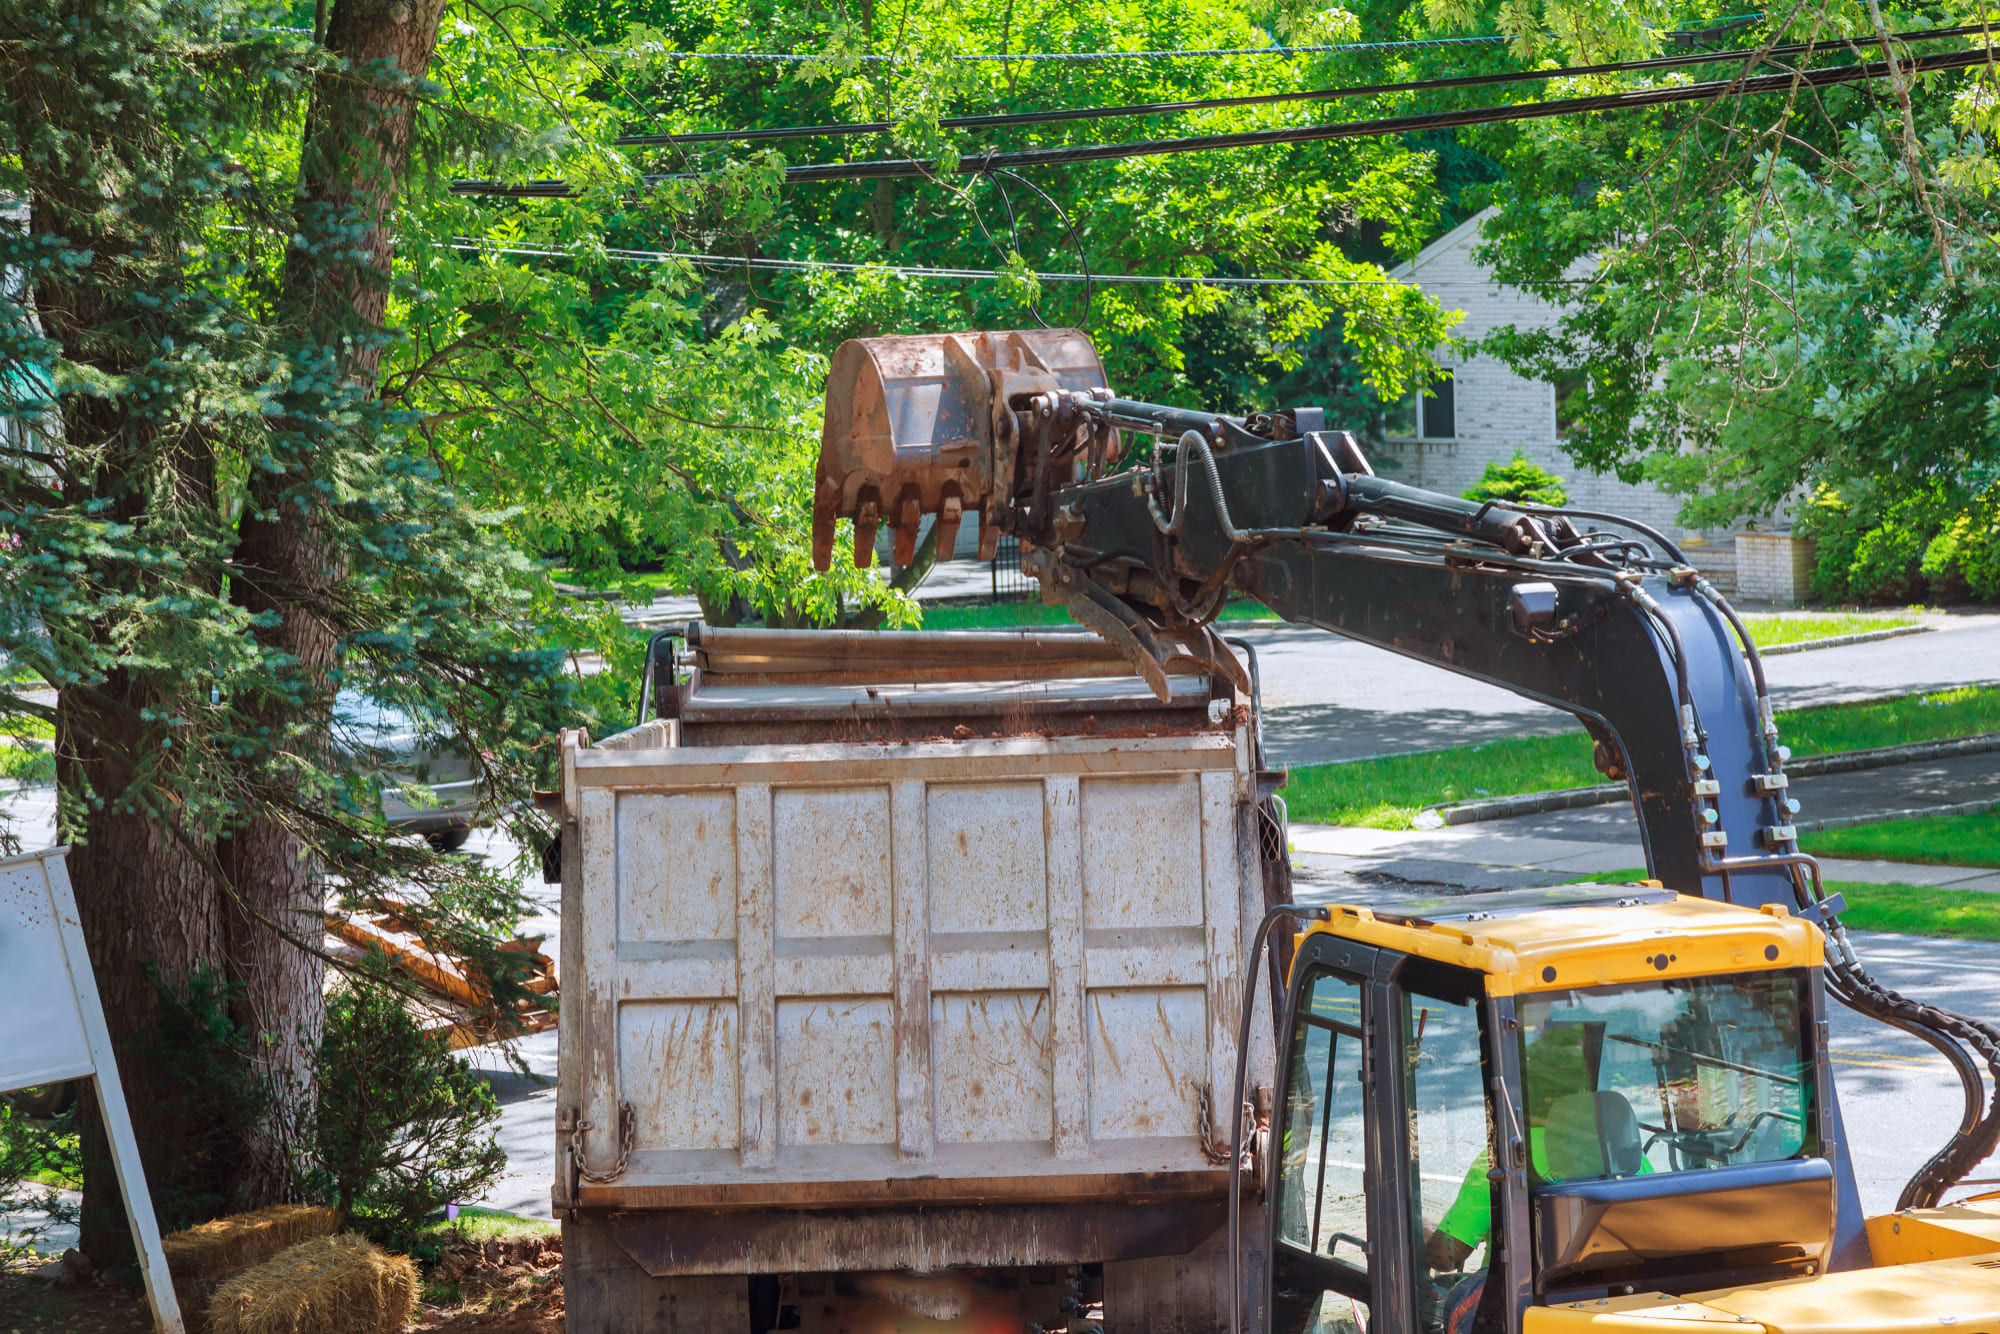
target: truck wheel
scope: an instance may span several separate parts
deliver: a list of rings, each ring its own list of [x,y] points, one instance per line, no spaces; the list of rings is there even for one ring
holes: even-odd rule
[[[29,1119],[45,1120],[56,1118],[75,1104],[78,1082],[72,1080],[23,1088],[6,1094],[6,1100]]]

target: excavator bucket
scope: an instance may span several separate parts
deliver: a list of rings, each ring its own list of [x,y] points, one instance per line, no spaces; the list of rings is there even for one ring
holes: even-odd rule
[[[1106,383],[1101,362],[1087,336],[1075,328],[875,337],[847,341],[835,353],[828,376],[823,437],[815,481],[813,547],[815,569],[830,568],[839,518],[854,520],[854,562],[864,568],[872,564],[878,528],[886,522],[894,533],[893,559],[899,566],[913,561],[922,515],[937,514],[939,552],[949,554],[965,514],[980,521],[980,555],[989,560],[997,547],[999,510],[1011,499],[1020,444],[1013,409],[1034,394],[1104,390]]]

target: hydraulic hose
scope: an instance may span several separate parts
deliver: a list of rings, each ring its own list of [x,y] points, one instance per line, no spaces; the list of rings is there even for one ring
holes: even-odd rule
[[[1828,911],[1817,860],[1794,850],[1763,858],[1722,859],[1713,865],[1719,871],[1783,864],[1789,867],[1798,904],[1819,916],[1828,937],[1829,992],[1847,1008],[1919,1038],[1942,1054],[1960,1078],[1965,1104],[1959,1129],[1909,1180],[1899,1198],[1897,1208],[1932,1207],[2000,1143],[2000,1026],[1907,998],[1880,983],[1861,965],[1838,915]],[[1692,589],[1726,619],[1739,640],[1752,671],[1759,722],[1772,772],[1782,772],[1782,755],[1761,657],[1739,614],[1707,580],[1696,577]],[[1989,1101],[1974,1052],[1992,1073],[1994,1093]]]
[[[1228,1270],[1230,1278],[1230,1334],[1242,1334],[1242,1278],[1240,1266],[1241,1191],[1240,1178],[1243,1149],[1244,1118],[1242,1112],[1250,1032],[1259,988],[1247,982],[1258,973],[1272,927],[1281,916],[1324,922],[1330,915],[1328,908],[1283,903],[1269,908],[1260,924],[1247,959],[1237,1046],[1235,1073],[1229,1114],[1234,1124],[1228,1183]],[[1273,1118],[1282,1114],[1274,1105]]]

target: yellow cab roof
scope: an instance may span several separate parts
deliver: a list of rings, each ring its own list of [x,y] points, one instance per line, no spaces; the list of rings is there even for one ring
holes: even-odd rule
[[[1644,885],[1572,885],[1555,889],[1455,896],[1375,907],[1331,905],[1329,921],[1311,924],[1305,935],[1325,933],[1485,973],[1489,996],[1818,965],[1823,962],[1823,937],[1818,927],[1777,905],[1753,909],[1667,891],[1650,882]]]

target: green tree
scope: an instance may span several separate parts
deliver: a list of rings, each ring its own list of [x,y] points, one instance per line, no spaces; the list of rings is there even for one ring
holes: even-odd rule
[[[1563,444],[1578,463],[1632,480],[1646,476],[1683,497],[1685,520],[1708,527],[1789,513],[1820,539],[1819,592],[1830,597],[1905,598],[1935,591],[1981,594],[1991,497],[2000,469],[2000,431],[1994,415],[2000,312],[1990,295],[1995,260],[1990,71],[1981,68],[1863,85],[1756,95],[1642,115],[1541,122],[1483,130],[1478,142],[1507,165],[1485,233],[1499,276],[1545,296],[1564,312],[1557,330],[1502,330],[1485,345],[1537,379],[1578,376],[1577,424]],[[1642,7],[1591,15],[1550,6],[1525,18],[1509,7],[1451,7],[1453,21],[1547,24],[1539,43],[1565,57],[1622,49],[1670,16]],[[1790,14],[1782,24],[1753,30],[1756,41],[1857,40],[1864,58],[1880,58],[1879,31],[1928,26],[1926,17],[1838,5]],[[1605,28],[1595,39],[1568,25],[1580,15]],[[1722,78],[1745,67],[1734,61],[1696,76]]]

